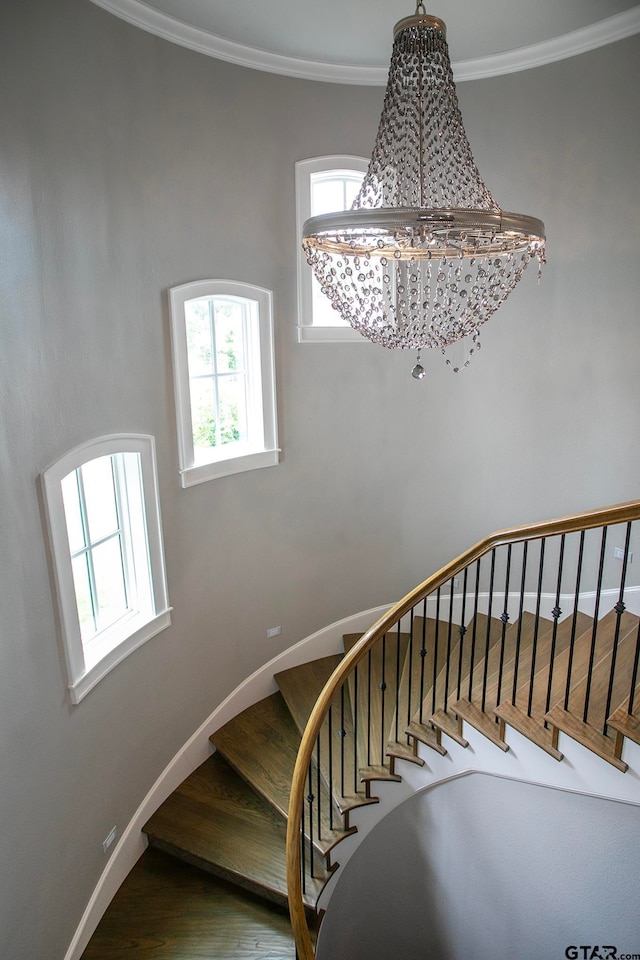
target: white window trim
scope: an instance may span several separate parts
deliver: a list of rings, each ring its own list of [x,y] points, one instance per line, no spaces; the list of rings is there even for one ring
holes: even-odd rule
[[[280,451],[278,446],[272,294],[269,290],[242,282],[223,280],[201,280],[171,288],[169,292],[175,397],[177,420],[179,467],[182,486],[186,488],[205,481],[278,464]],[[185,315],[185,303],[190,300],[212,296],[229,296],[257,302],[261,377],[263,444],[261,448],[249,448],[236,444],[219,446],[209,462],[195,465]]]
[[[366,173],[370,161],[364,158],[350,155],[332,155],[297,161],[295,165],[297,275],[298,285],[298,341],[324,343],[352,342],[367,343],[366,339],[350,326],[322,326],[313,324],[312,301],[312,271],[306,260],[301,244],[303,224],[311,215],[311,176],[316,173],[345,170]]]
[[[95,685],[136,649],[170,625],[171,620],[166,581],[157,478],[154,437],[145,435],[124,434],[106,436],[83,443],[67,453],[43,472],[40,479],[51,548],[52,564],[72,703],[78,704]],[[127,616],[115,626],[104,631],[108,652],[90,664],[86,662],[79,622],[61,483],[67,475],[89,461],[100,457],[129,452],[139,454],[142,479],[141,483],[147,540],[150,583],[153,609],[142,612],[141,617]],[[143,622],[130,633],[126,632],[134,620]],[[99,637],[92,642],[99,649]]]

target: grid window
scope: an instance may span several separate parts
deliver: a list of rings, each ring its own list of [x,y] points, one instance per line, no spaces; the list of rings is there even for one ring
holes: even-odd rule
[[[128,435],[102,438],[83,445],[65,455],[41,475],[49,529],[62,632],[68,668],[72,701],[77,703],[108,671],[131,652],[170,623],[161,538],[153,437]]]
[[[277,463],[279,458],[276,439],[274,356],[270,292],[257,287],[228,281],[200,281],[170,290],[174,373],[182,484],[187,486],[213,478]]]

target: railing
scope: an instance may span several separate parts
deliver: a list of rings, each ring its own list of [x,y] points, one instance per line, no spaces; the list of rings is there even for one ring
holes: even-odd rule
[[[443,731],[463,745],[462,719],[474,725],[505,751],[504,723],[514,725],[559,760],[558,729],[589,739],[591,748],[624,771],[620,755],[626,717],[633,719],[640,650],[640,629],[628,609],[640,612],[640,587],[628,585],[629,569],[634,553],[640,559],[640,500],[604,509],[498,532],[463,553],[398,602],[349,649],[317,699],[301,741],[291,789],[287,839],[287,864],[290,911],[298,960],[313,960],[315,955],[304,906],[304,891],[326,868],[332,846],[349,827],[349,811],[370,799],[370,781],[395,778],[394,758],[416,759],[419,740],[444,754],[441,738]],[[616,709],[617,727],[612,729],[611,709]]]

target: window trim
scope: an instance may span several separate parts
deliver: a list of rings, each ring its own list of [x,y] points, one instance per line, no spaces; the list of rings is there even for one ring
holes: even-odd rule
[[[69,681],[68,687],[72,703],[78,704],[91,689],[131,653],[171,624],[171,609],[169,605],[164,560],[154,438],[148,435],[134,434],[115,434],[96,438],[81,444],[65,454],[41,473],[40,480],[48,531],[59,618]],[[140,466],[139,489],[143,516],[139,520],[145,527],[151,607],[127,615],[86,643],[99,650],[101,639],[107,651],[88,664],[81,636],[61,480],[84,464],[100,457],[128,453],[138,453]],[[127,633],[127,624],[136,626]],[[132,505],[127,496],[129,510]]]
[[[366,158],[351,155],[329,155],[297,161],[295,166],[296,217],[297,282],[298,298],[298,342],[349,342],[368,343],[366,339],[350,326],[313,325],[312,278],[313,274],[306,260],[301,243],[304,222],[311,216],[311,178],[313,174],[343,171],[367,173],[369,162]]]
[[[280,460],[277,433],[277,412],[275,386],[275,361],[272,292],[264,288],[238,281],[210,279],[183,284],[169,289],[169,296],[179,463],[179,472],[183,488],[213,479],[264,467],[277,465]],[[185,309],[185,304],[188,300],[220,296],[252,301],[256,306],[258,339],[261,387],[262,445],[253,447],[246,444],[241,445],[219,446],[209,462],[195,464],[194,454]]]

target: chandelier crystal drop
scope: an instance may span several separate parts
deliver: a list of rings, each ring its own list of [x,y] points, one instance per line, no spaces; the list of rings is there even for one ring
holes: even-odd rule
[[[537,218],[503,211],[494,200],[477,170],[462,122],[448,53],[445,22],[425,13],[423,3],[418,3],[415,14],[396,23],[390,69],[379,129],[366,176],[350,210],[312,217],[303,226],[303,249],[323,291],[342,318],[365,337],[388,348],[413,349],[445,348],[468,336],[467,360],[452,369],[464,368],[480,345],[478,330],[514,289],[533,256],[538,259],[539,271],[545,260],[545,225]],[[419,380],[423,369],[419,361],[412,374]]]

